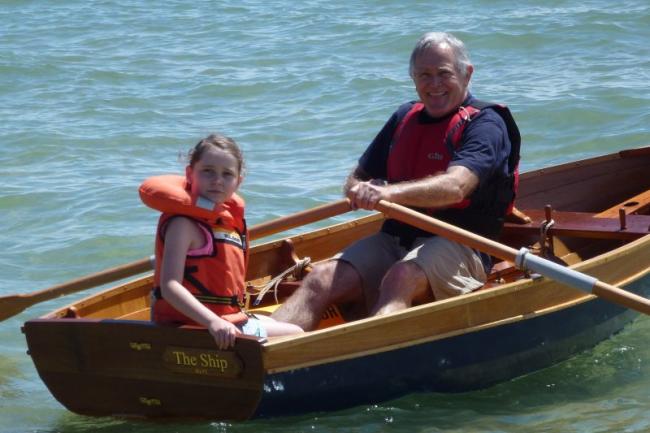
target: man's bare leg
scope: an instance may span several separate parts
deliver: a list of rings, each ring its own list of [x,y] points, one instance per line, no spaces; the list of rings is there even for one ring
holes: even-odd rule
[[[418,265],[412,262],[399,262],[390,268],[383,279],[379,291],[379,298],[371,311],[371,315],[383,315],[402,310],[410,307],[414,300],[423,301],[429,301],[433,300],[433,296],[426,275]]]
[[[270,316],[277,320],[296,324],[306,331],[315,329],[328,306],[333,303],[344,302],[361,299],[363,293],[361,279],[357,271],[349,263],[339,260],[331,260],[317,265],[303,281],[301,286]]]

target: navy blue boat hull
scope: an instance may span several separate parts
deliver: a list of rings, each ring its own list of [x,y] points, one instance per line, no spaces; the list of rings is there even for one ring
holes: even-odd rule
[[[382,402],[416,392],[463,392],[484,388],[558,363],[594,346],[618,332],[636,317],[637,313],[601,299],[595,299],[560,311],[453,337],[376,354],[269,375],[265,379],[262,399],[256,412],[257,417],[282,416],[317,411],[336,410],[363,404],[372,404]],[[626,289],[647,296],[650,292],[650,278],[644,278],[626,287]]]

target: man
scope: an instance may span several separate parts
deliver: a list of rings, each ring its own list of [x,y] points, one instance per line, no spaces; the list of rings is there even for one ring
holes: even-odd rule
[[[409,71],[420,101],[407,103],[398,108],[359,160],[358,165],[348,177],[344,190],[353,207],[371,210],[380,199],[408,206],[484,236],[496,239],[514,199],[520,139],[518,130],[507,108],[478,101],[468,91],[473,69],[463,43],[448,33],[427,33],[419,39],[411,55]],[[386,314],[410,307],[412,303],[443,299],[472,291],[482,286],[491,266],[490,257],[459,244],[392,220],[387,220],[379,233],[358,241],[330,260],[316,266],[300,287],[273,316],[279,320],[292,322],[307,330],[315,329],[327,305],[365,299],[369,314]]]

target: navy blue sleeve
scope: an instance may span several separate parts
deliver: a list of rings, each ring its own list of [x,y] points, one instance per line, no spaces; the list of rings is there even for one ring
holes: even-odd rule
[[[358,165],[373,179],[387,179],[387,165],[390,149],[395,131],[399,123],[413,106],[414,102],[409,102],[401,106],[394,112],[374,139],[367,148],[358,161]]]
[[[508,176],[508,157],[510,153],[510,143],[505,123],[499,114],[491,108],[485,108],[467,125],[463,133],[460,147],[456,152],[449,166],[457,165],[464,166],[476,174],[479,179],[479,188],[495,177]]]

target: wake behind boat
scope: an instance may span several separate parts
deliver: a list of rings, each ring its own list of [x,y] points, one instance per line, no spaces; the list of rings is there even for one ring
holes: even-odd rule
[[[152,275],[122,284],[25,323],[24,330],[31,355],[40,376],[54,396],[71,411],[91,415],[123,415],[153,417],[199,417],[215,419],[246,419],[254,417],[287,415],[376,403],[417,391],[458,392],[486,387],[557,363],[597,344],[623,328],[638,313],[549,279],[520,270],[510,261],[497,261],[485,287],[470,294],[426,304],[381,317],[358,318],[343,305],[331,307],[318,330],[301,335],[262,339],[239,337],[234,350],[220,351],[206,330],[187,327],[176,328],[157,325],[149,322]],[[512,248],[526,247],[535,254],[645,297],[650,294],[650,282],[645,277],[650,271],[650,146],[529,172],[522,175],[516,205],[534,220],[526,224],[507,223],[499,241]],[[378,230],[385,216],[376,214],[252,247],[247,276],[252,293],[284,272],[286,277],[263,297],[259,307],[268,312],[295,290],[304,274],[307,256],[313,262],[327,259],[354,241]]]

